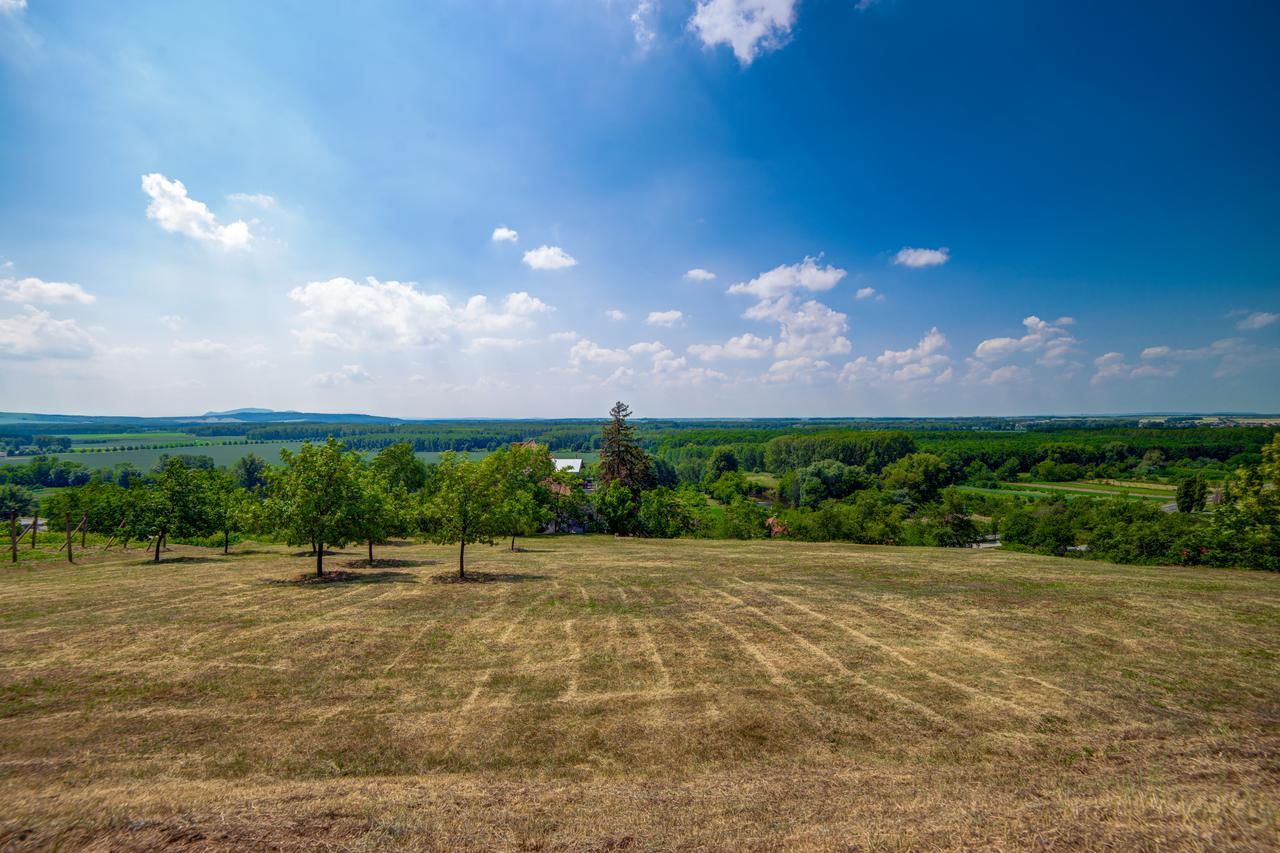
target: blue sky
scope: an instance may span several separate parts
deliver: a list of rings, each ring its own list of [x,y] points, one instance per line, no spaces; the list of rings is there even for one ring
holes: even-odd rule
[[[1280,410],[1280,178],[1276,4],[941,2],[918,0],[463,0],[427,3],[96,3],[0,0],[0,397],[6,410],[165,415],[249,405],[426,417],[599,415],[620,398],[646,416],[919,415],[1172,410]]]

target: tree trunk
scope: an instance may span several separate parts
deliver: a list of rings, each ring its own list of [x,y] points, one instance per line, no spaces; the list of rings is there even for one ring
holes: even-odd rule
[[[314,536],[311,540],[311,554],[314,555],[317,553],[316,542]]]
[[[465,541],[460,541],[459,564],[459,576],[461,579],[465,579],[465,564],[464,560],[465,554]]]
[[[317,577],[323,577],[323,542],[319,541],[315,550],[316,560],[316,573]]]
[[[224,555],[229,554],[229,529],[224,529]]]
[[[71,531],[70,516],[69,511],[65,516],[66,544],[67,557],[68,561],[72,563],[74,562],[72,550],[73,547]]]
[[[516,549],[516,536],[514,533],[512,536],[510,549],[513,553]]]
[[[155,549],[153,561],[154,562],[158,563],[160,559],[161,545],[163,538],[163,533],[158,533],[156,537]]]
[[[31,548],[36,550],[37,538],[36,540],[39,523],[39,516],[37,511],[33,518]]]
[[[371,566],[374,560],[373,547],[373,540],[369,538],[368,543],[368,559]]]

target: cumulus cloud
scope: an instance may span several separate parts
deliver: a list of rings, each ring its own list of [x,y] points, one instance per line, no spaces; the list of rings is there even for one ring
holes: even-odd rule
[[[175,341],[170,350],[175,354],[201,358],[215,358],[228,356],[231,352],[230,346],[205,338],[197,340]]]
[[[712,47],[722,44],[729,46],[742,66],[749,66],[761,53],[774,50],[786,44],[795,20],[796,0],[698,0],[694,13],[688,22],[688,29],[697,35],[705,46]]]
[[[274,197],[268,194],[260,193],[234,193],[227,196],[227,199],[234,202],[239,202],[251,204],[267,209],[275,208],[278,202]]]
[[[827,361],[804,356],[780,360],[773,363],[767,371],[760,377],[762,381],[782,383],[803,383],[807,384],[829,377],[833,371],[832,365]]]
[[[772,351],[774,344],[772,337],[762,338],[746,333],[740,336],[730,338],[725,344],[692,344],[686,349],[689,353],[707,361],[726,359],[751,359],[764,357]]]
[[[717,277],[715,273],[702,268],[695,268],[687,271],[683,277],[687,280],[698,281],[703,282],[715,280]]]
[[[1027,332],[1019,338],[999,337],[984,340],[977,345],[974,355],[985,362],[997,361],[1019,352],[1040,352],[1037,362],[1045,366],[1058,366],[1066,363],[1067,357],[1079,342],[1066,331],[1066,327],[1075,324],[1072,317],[1062,317],[1052,322],[1045,321],[1032,314],[1022,320]]]
[[[733,284],[726,292],[736,295],[750,295],[764,300],[803,290],[814,292],[831,290],[847,275],[846,271],[830,265],[823,267],[818,265],[818,259],[806,256],[801,262],[789,265],[781,265],[760,275],[750,281]]]
[[[627,315],[622,311],[618,309],[609,309],[604,312],[606,318],[612,321],[619,322],[625,320]]]
[[[91,304],[95,302],[95,297],[84,290],[79,284],[64,282],[47,282],[35,277],[27,277],[22,279],[0,278],[0,299],[26,304]]]
[[[0,13],[15,14],[21,12],[27,8],[27,0],[0,0]]]
[[[102,349],[93,337],[73,320],[68,319],[62,320],[54,318],[47,312],[27,304],[25,313],[7,318],[0,318],[0,358],[24,360],[47,359],[84,359],[95,355]]]
[[[1267,312],[1252,312],[1245,316],[1236,323],[1236,328],[1242,330],[1257,330],[1275,323],[1280,320],[1280,314]]]
[[[728,379],[726,375],[718,371],[706,368],[689,366],[686,358],[677,355],[660,341],[634,343],[627,350],[638,357],[648,356],[650,360],[650,369],[647,380],[652,384],[675,386],[699,385],[709,381]],[[628,370],[626,375],[628,379],[635,377],[635,371]],[[621,375],[610,378],[616,381]]]
[[[646,322],[650,325],[669,327],[675,326],[682,320],[683,316],[682,312],[678,310],[670,310],[666,311],[658,311],[650,312],[647,317]]]
[[[776,299],[763,300],[745,311],[743,318],[761,321],[777,321],[780,325],[780,333],[775,349],[775,356],[785,359],[804,355],[814,357],[848,353],[853,346],[844,333],[848,330],[847,316],[813,299],[795,307],[792,295],[786,294]]]
[[[843,381],[882,383],[890,382],[903,383],[927,380],[937,384],[944,384],[952,379],[951,359],[942,352],[949,346],[946,337],[935,327],[925,333],[916,346],[897,351],[887,349],[873,360],[863,356],[845,365],[840,376]]]
[[[578,262],[560,247],[544,245],[538,248],[526,251],[523,256],[523,262],[533,269],[542,270],[555,270],[575,266]]]
[[[1216,340],[1205,346],[1192,348],[1174,348],[1166,345],[1147,347],[1141,352],[1141,357],[1147,364],[1148,369],[1135,368],[1131,375],[1115,370],[1106,371],[1103,378],[1110,378],[1117,375],[1150,376],[1161,376],[1174,375],[1177,371],[1177,363],[1211,362],[1215,364],[1213,376],[1221,378],[1237,375],[1251,368],[1280,361],[1280,349],[1256,346],[1239,337]]]
[[[923,268],[945,264],[949,259],[949,249],[945,247],[936,249],[904,247],[894,256],[893,264],[904,266],[912,268]]]
[[[568,358],[569,364],[573,367],[579,367],[585,364],[601,365],[608,364],[620,364],[628,362],[631,357],[627,351],[607,348],[587,339],[583,339],[574,344],[569,351]]]
[[[494,229],[491,235],[491,241],[496,242],[517,242],[519,234],[516,230],[503,226],[499,226]]]
[[[361,283],[344,277],[311,283],[291,290],[288,297],[302,308],[295,334],[305,349],[319,344],[354,350],[369,345],[398,347],[429,346],[440,344],[461,335],[482,335],[530,326],[536,316],[553,310],[549,305],[525,292],[509,293],[496,311],[484,295],[473,296],[464,303],[454,304],[444,294],[423,292],[413,282],[383,281],[370,277]]]
[[[141,189],[152,199],[146,210],[147,217],[154,220],[167,232],[178,233],[231,250],[249,249],[252,238],[248,223],[238,220],[227,225],[221,225],[205,204],[189,197],[183,183],[178,180],[170,180],[157,172],[142,176]]]
[[[861,300],[870,298],[876,295],[877,292],[875,288],[868,286],[857,289],[855,295],[856,299]]]
[[[330,372],[319,373],[313,376],[311,380],[312,384],[324,387],[328,387],[369,382],[373,378],[362,366],[355,364],[348,364]]]

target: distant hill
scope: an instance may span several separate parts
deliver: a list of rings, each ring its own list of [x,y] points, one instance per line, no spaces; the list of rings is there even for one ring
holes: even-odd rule
[[[171,416],[165,417],[104,416],[36,413],[0,412],[0,424],[15,425],[62,425],[111,424],[154,428],[166,424],[197,423],[264,423],[287,422],[336,423],[406,423],[402,419],[355,413],[313,413],[293,411],[277,411],[260,408],[243,408],[224,411],[210,411],[200,415]]]

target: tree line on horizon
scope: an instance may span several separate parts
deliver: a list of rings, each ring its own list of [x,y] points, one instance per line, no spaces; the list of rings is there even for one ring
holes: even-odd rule
[[[600,460],[580,476],[558,471],[546,445],[518,442],[477,460],[449,452],[435,465],[418,460],[410,443],[392,444],[367,459],[334,437],[282,453],[279,466],[250,453],[229,469],[216,469],[208,457],[172,455],[150,474],[92,481],[45,498],[46,515],[84,517],[90,530],[128,540],[147,540],[157,561],[164,542],[220,540],[225,551],[234,536],[251,535],[309,547],[322,574],[325,549],[363,542],[369,550],[394,538],[413,537],[459,546],[459,574],[465,574],[466,546],[546,531],[568,529],[654,537],[751,538],[776,537],[875,544],[961,546],[997,533],[1005,547],[1131,562],[1171,562],[1280,568],[1278,438],[1225,475],[1215,466],[1215,512],[1205,513],[1210,487],[1204,466],[1192,466],[1177,487],[1178,514],[1141,501],[1019,497],[978,491],[1018,477],[1024,464],[1016,452],[986,459],[928,452],[907,432],[896,430],[823,431],[774,437],[765,443],[690,444],[646,450],[626,404],[617,403],[599,434]],[[1150,449],[1135,457],[1130,444],[1110,442],[1094,446],[1062,441],[1037,444],[1043,457],[1030,473],[1045,480],[1072,479],[1122,464],[1131,476],[1169,468],[1163,453]],[[30,512],[31,494],[12,484],[0,487],[0,509]],[[981,437],[964,442],[986,453],[990,439]],[[1219,444],[1219,453],[1241,446],[1228,440]]]

